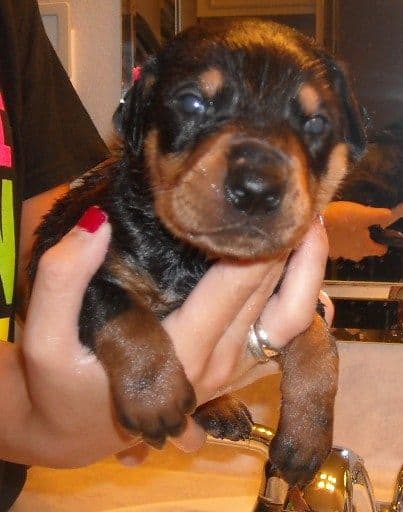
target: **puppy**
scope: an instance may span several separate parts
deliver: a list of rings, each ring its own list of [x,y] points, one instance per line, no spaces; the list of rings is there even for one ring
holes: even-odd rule
[[[109,375],[111,390],[121,423],[156,447],[162,446],[167,436],[177,436],[184,428],[186,414],[194,412],[195,394],[159,320],[181,304],[215,258],[246,260],[269,259],[296,247],[314,217],[325,207],[345,174],[351,160],[358,158],[365,146],[359,111],[342,68],[328,55],[292,29],[266,21],[244,19],[208,27],[196,26],[182,32],[159,53],[145,61],[140,78],[134,83],[114,117],[123,141],[123,155],[82,179],[84,183],[59,201],[40,226],[30,274],[34,277],[39,257],[71,228],[90,205],[98,205],[108,213],[114,234],[105,262],[90,283],[82,305],[79,330],[81,341],[95,352]],[[290,483],[306,484],[314,475],[329,452],[332,442],[333,405],[337,384],[337,351],[320,315],[308,330],[293,340],[280,356],[283,369],[281,419],[271,447],[271,461]],[[242,405],[223,397],[196,410],[195,417],[211,434],[241,439],[250,433],[250,417]]]
[[[403,202],[403,121],[399,121],[367,136],[367,150],[365,156],[351,170],[336,193],[336,199],[341,200],[357,202],[368,206],[382,208],[393,208]]]

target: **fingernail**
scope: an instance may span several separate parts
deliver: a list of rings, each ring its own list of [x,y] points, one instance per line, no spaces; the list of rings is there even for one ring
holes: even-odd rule
[[[88,208],[85,212],[80,219],[77,224],[78,227],[90,233],[94,233],[98,230],[100,226],[106,222],[108,218],[106,213],[102,209],[97,206],[93,206]]]
[[[326,225],[324,223],[324,219],[323,215],[320,214],[319,213],[317,217],[319,222],[322,226]]]

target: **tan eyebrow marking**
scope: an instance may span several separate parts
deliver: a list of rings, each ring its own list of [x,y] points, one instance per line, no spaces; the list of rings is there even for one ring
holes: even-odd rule
[[[305,114],[310,115],[317,113],[319,109],[321,102],[320,97],[318,93],[312,85],[304,84],[300,90],[299,94],[299,98],[300,104]]]
[[[349,164],[348,154],[349,150],[347,144],[343,143],[338,143],[331,152],[328,160],[327,171],[320,181],[317,194],[316,211],[321,213],[325,207],[332,198],[333,195],[342,181],[348,170]]]
[[[224,78],[220,70],[216,68],[210,68],[210,69],[202,73],[199,78],[200,85],[204,93],[208,98],[212,98],[223,85],[224,81]]]

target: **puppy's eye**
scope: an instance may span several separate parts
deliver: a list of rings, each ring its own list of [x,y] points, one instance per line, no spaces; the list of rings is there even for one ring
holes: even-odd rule
[[[204,102],[203,98],[197,95],[193,94],[184,94],[178,97],[178,102],[180,107],[183,112],[187,114],[204,114],[207,109],[206,103]]]
[[[304,132],[309,135],[317,136],[323,134],[328,126],[328,122],[326,118],[319,114],[311,116],[305,123],[304,126]]]

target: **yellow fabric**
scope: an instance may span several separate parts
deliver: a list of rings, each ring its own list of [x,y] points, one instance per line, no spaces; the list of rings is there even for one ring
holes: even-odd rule
[[[12,323],[10,319],[13,315],[14,288],[16,265],[16,232],[14,208],[15,208],[14,173],[12,148],[11,147],[11,133],[6,112],[4,100],[0,90],[0,340],[5,340],[10,339],[10,326]]]
[[[0,341],[5,341],[8,339],[9,331],[9,323],[10,319],[8,318],[0,318]]]

